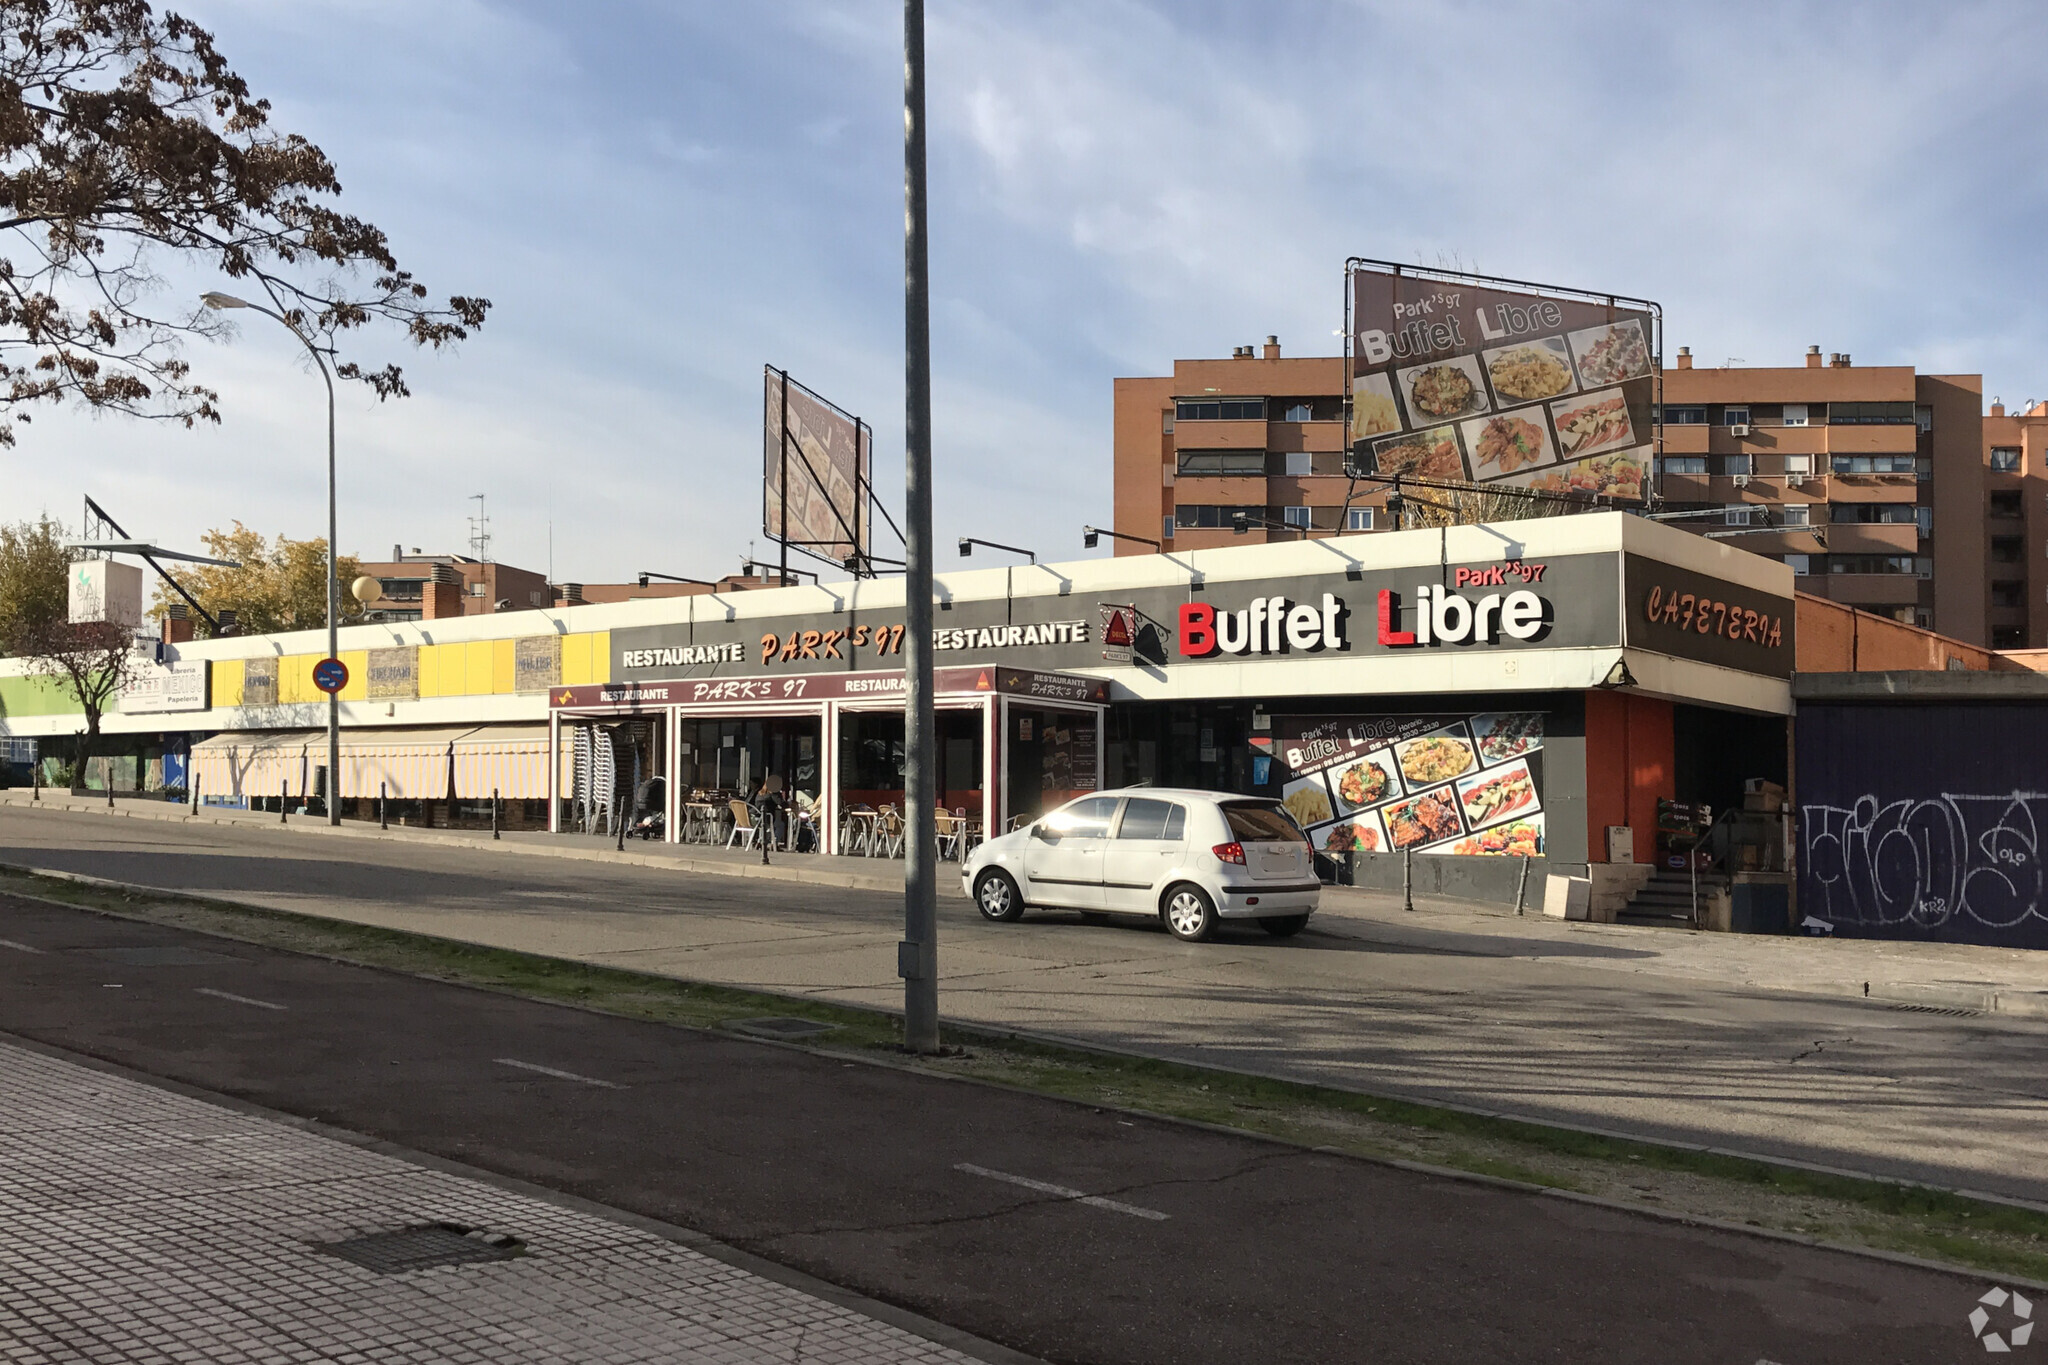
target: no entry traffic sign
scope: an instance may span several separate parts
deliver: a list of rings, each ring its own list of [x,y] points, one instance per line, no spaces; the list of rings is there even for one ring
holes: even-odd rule
[[[349,673],[345,664],[337,658],[328,657],[315,664],[312,671],[312,679],[316,687],[328,694],[337,693],[347,685]]]

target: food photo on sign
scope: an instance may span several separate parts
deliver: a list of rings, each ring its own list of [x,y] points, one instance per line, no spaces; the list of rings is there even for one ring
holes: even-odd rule
[[[1544,715],[1538,711],[1464,715],[1378,715],[1275,717],[1279,751],[1274,767],[1281,780],[1281,799],[1317,849],[1328,853],[1413,852],[1465,856],[1536,856],[1541,854],[1544,830],[1541,796]]]
[[[1636,501],[1645,497],[1656,442],[1655,375],[1661,310],[1653,302],[1354,258],[1347,264],[1352,466],[1361,473],[1509,486],[1543,492]]]

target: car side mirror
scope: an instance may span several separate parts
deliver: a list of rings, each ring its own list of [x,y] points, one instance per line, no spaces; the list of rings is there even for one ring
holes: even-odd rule
[[[1042,822],[1035,822],[1029,829],[1030,837],[1035,840],[1048,841],[1055,839],[1055,834]]]

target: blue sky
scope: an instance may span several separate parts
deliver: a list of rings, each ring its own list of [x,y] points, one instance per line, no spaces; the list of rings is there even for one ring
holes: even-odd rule
[[[1660,299],[1668,354],[1689,343],[1700,363],[1796,364],[1808,343],[1876,363],[1985,374],[1987,400],[2048,397],[2040,262],[2046,100],[2023,60],[2048,34],[2048,11],[2027,4],[1652,6],[1586,3],[930,3],[936,528],[1078,557],[1078,526],[1110,517],[1111,381],[1277,334],[1290,354],[1335,352],[1346,255],[1414,260]],[[339,163],[346,206],[388,230],[402,260],[435,290],[493,298],[492,322],[453,357],[410,355],[388,334],[368,345],[405,361],[416,396],[390,405],[350,396],[341,407],[341,548],[377,558],[401,544],[461,549],[474,492],[487,494],[498,559],[545,569],[551,523],[558,580],[615,581],[644,568],[702,577],[730,571],[759,534],[760,367],[771,361],[872,423],[884,498],[901,507],[900,7],[889,3],[494,3],[487,0],[204,0],[185,5],[277,114]],[[266,532],[317,535],[324,520],[319,384],[267,323],[192,357],[223,397],[226,424],[204,432],[46,413],[0,459],[0,517],[76,513],[88,491],[137,532],[179,547],[236,517]],[[219,281],[179,274],[192,294]]]

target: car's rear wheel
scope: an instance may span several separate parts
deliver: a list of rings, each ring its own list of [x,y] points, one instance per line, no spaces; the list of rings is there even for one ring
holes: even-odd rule
[[[1309,922],[1310,916],[1307,912],[1294,915],[1263,917],[1258,921],[1261,927],[1270,935],[1281,938],[1291,937],[1301,932]]]
[[[977,908],[985,919],[995,922],[1014,922],[1022,917],[1024,905],[1019,888],[1009,874],[997,869],[992,869],[982,873],[976,880],[974,897]]]
[[[1213,901],[1201,888],[1188,884],[1179,884],[1169,889],[1162,904],[1162,917],[1169,930],[1175,937],[1187,942],[1201,942],[1213,935],[1218,919]]]

